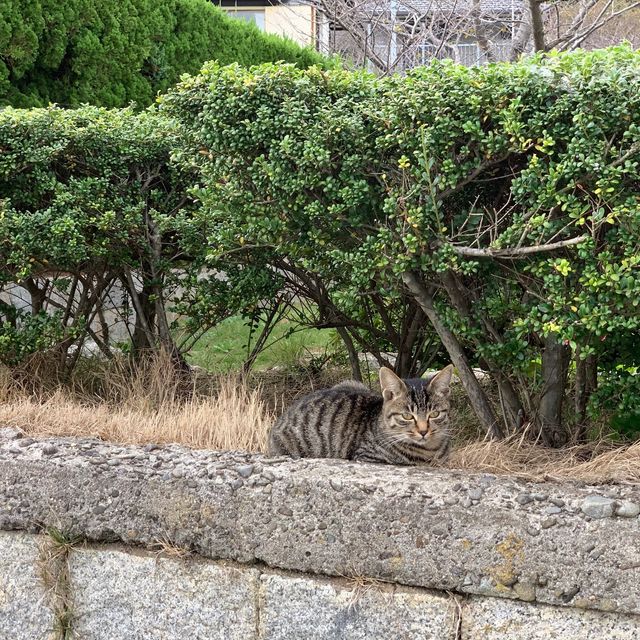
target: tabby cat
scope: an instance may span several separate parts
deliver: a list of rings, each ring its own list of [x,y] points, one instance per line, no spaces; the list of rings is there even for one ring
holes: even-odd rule
[[[314,392],[301,398],[278,419],[270,431],[268,449],[269,455],[288,455],[294,457],[335,458],[392,464],[412,465],[425,464],[446,458],[450,449],[450,385],[453,368],[451,364],[427,380],[403,380],[388,368],[382,367],[379,374],[382,397],[359,382],[347,381],[327,389]]]

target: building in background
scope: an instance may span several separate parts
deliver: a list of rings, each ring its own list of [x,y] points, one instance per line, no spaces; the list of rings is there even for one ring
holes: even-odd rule
[[[365,68],[380,74],[402,72],[436,58],[447,58],[468,66],[515,59],[534,48],[532,16],[528,0],[213,0],[232,16],[253,22],[266,32],[286,36],[300,44],[313,47],[325,55],[337,54],[354,67]],[[640,43],[640,2],[628,0],[547,0],[540,6],[545,50],[603,47],[626,40]]]
[[[222,0],[214,1],[231,16],[254,23],[263,31],[287,37],[304,46],[312,46],[322,53],[331,54],[337,53],[357,67],[366,67],[375,72],[387,73],[404,70],[425,63],[432,58],[451,58],[465,65],[481,64],[490,60],[509,59],[517,27],[522,22],[523,0]]]
[[[326,52],[325,43],[320,40],[323,20],[318,18],[322,13],[315,2],[254,0],[213,0],[219,6],[232,17],[254,23],[257,27],[266,32],[286,37],[303,46],[311,46],[320,51]]]

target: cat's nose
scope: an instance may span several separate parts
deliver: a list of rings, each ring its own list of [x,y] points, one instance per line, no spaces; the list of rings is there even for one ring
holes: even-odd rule
[[[417,430],[423,439],[427,436],[430,430],[429,426],[427,421],[418,421],[416,427],[417,425]]]

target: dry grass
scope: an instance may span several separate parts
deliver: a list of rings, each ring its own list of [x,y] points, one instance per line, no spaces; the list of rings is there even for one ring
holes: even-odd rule
[[[296,397],[314,387],[331,385],[341,376],[339,372],[330,372],[315,380],[301,373],[273,372],[256,385],[235,377],[205,377],[187,382],[176,378],[167,362],[156,362],[134,372],[121,362],[101,372],[93,370],[90,382],[80,377],[61,385],[56,383],[21,386],[8,371],[0,369],[0,426],[14,426],[33,436],[63,436],[96,437],[107,441],[136,444],[157,443],[179,443],[193,448],[230,450],[265,451],[267,432],[276,415]],[[604,439],[585,445],[553,450],[532,443],[524,438],[496,442],[482,441],[472,424],[471,416],[459,412],[465,442],[455,448],[446,467],[509,475],[534,480],[570,479],[591,482],[640,483],[640,443],[623,446]]]
[[[362,599],[369,594],[386,595],[390,605],[393,597],[392,591],[385,591],[385,586],[393,585],[392,581],[387,581],[375,578],[364,576],[358,573],[346,577],[348,587],[351,591],[347,605],[349,610],[356,609]]]
[[[217,394],[210,398],[195,397],[183,402],[168,402],[152,407],[138,407],[127,404],[113,406],[106,403],[85,405],[61,391],[43,399],[24,397],[13,399],[10,403],[0,404],[0,424],[19,428],[29,435],[55,436],[95,437],[114,442],[131,444],[158,443],[179,443],[193,448],[259,451],[264,449],[267,431],[272,419],[265,407],[258,390],[251,390],[235,384],[233,380],[222,380]]]
[[[510,475],[531,480],[576,480],[588,482],[640,483],[640,442],[624,446],[604,440],[586,445],[570,447],[559,450],[550,449],[522,440],[513,439],[499,442],[489,441],[466,444],[454,450],[447,464],[448,468],[471,470],[503,475]]]
[[[191,557],[193,554],[191,550],[185,547],[176,544],[172,542],[167,538],[160,538],[150,547],[156,552],[156,558],[161,557],[182,560]]]
[[[330,367],[317,371],[303,367],[277,369],[273,368],[255,374],[246,382],[250,386],[260,385],[261,391],[261,396],[270,410],[274,413],[279,415],[283,410],[301,396],[316,390],[330,387],[348,378],[349,374],[344,368],[336,367]]]
[[[90,388],[80,379],[52,391],[40,388],[37,393],[28,392],[12,383],[6,372],[0,375],[0,425],[16,427],[32,436],[51,436],[95,437],[108,441],[127,444],[166,443],[179,443],[193,448],[258,451],[265,449],[266,435],[274,416],[262,397],[260,386],[250,388],[236,377],[213,378],[206,381],[207,393],[200,393],[196,388],[200,383],[196,380],[185,391],[185,381],[176,377],[167,362],[156,362],[132,373],[119,364],[91,380]]]
[[[48,603],[54,614],[53,637],[57,640],[73,640],[75,636],[72,631],[73,615],[73,599],[70,586],[69,563],[69,554],[74,545],[80,541],[76,538],[68,537],[60,530],[53,528],[47,529],[47,535],[40,544],[37,567],[40,580],[46,592]]]

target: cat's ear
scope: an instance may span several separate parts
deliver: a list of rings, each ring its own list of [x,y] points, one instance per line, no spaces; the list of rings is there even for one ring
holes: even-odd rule
[[[379,373],[380,383],[384,400],[387,401],[400,396],[407,394],[407,388],[403,381],[390,369],[385,367],[381,367]]]
[[[428,395],[448,395],[450,392],[450,385],[454,368],[453,365],[448,365],[434,376],[430,381],[428,387]]]

